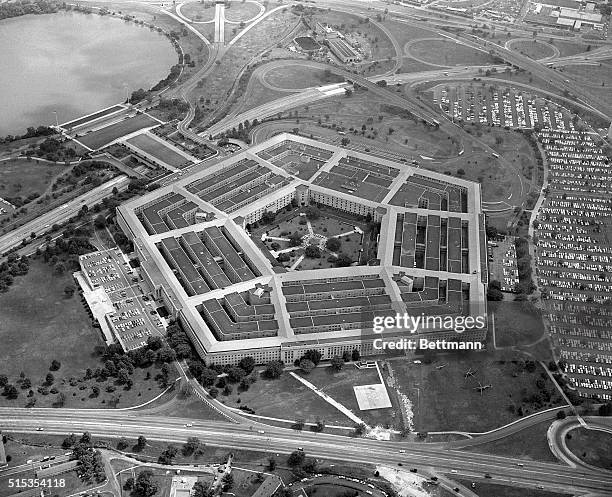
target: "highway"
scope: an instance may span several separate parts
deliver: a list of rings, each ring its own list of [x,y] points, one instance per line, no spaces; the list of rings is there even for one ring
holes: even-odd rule
[[[122,192],[126,189],[130,180],[126,175],[121,175],[68,202],[46,213],[1,237],[0,235],[0,254],[20,244],[24,238],[29,238],[31,233],[36,233],[37,237],[50,230],[53,225],[62,223],[79,212],[85,204],[90,208],[112,194],[113,187]]]
[[[301,446],[311,457],[368,464],[380,464],[396,466],[400,462],[407,467],[432,468],[441,472],[456,471],[457,476],[469,478],[483,478],[485,473],[490,474],[492,482],[513,484],[533,488],[543,484],[548,490],[567,492],[612,492],[612,472],[594,471],[583,468],[573,468],[558,464],[539,462],[527,462],[521,459],[443,449],[438,446],[431,447],[425,444],[377,441],[359,438],[350,438],[323,433],[301,432],[269,426],[261,433],[250,425],[182,418],[172,418],[147,415],[143,412],[125,412],[97,410],[0,408],[0,428],[6,432],[18,432],[35,433],[40,426],[46,433],[59,434],[78,433],[88,431],[96,436],[136,438],[140,434],[151,440],[184,443],[189,436],[197,436],[208,445],[266,452],[289,453]],[[407,452],[399,453],[400,448]]]

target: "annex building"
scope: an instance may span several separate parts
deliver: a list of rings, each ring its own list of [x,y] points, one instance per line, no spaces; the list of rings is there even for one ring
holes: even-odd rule
[[[292,362],[309,349],[319,349],[325,359],[356,349],[364,356],[380,353],[372,347],[374,316],[393,316],[399,313],[441,316],[486,316],[487,253],[480,184],[285,133],[118,207],[117,222],[134,244],[144,282],[189,334],[201,357],[210,363],[237,363],[242,357],[251,356],[260,364],[272,360]],[[292,204],[300,206],[316,204],[380,222],[376,259],[367,264],[325,269],[292,270],[282,266],[254,240],[248,229],[267,212],[276,212]],[[484,341],[487,327],[461,332],[446,328],[417,330],[418,335],[453,341]],[[390,331],[400,336],[406,331]]]

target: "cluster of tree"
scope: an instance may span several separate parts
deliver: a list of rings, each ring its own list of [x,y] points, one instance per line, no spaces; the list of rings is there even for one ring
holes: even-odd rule
[[[132,93],[129,99],[129,103],[136,104],[142,101],[152,99],[152,93],[159,90],[163,89],[167,87],[171,84],[177,79],[181,72],[181,66],[182,65],[178,64],[171,67],[170,72],[167,77],[161,80],[154,86],[150,90],[146,90],[141,88],[132,92]]]
[[[85,482],[102,482],[105,478],[104,465],[99,451],[95,450],[92,438],[90,433],[86,432],[78,439],[74,433],[63,440],[62,448],[66,449],[71,448],[72,452],[71,459],[79,461],[79,472],[81,479]]]
[[[8,254],[7,261],[0,263],[0,292],[6,292],[13,283],[15,277],[26,275],[29,270],[29,260],[27,256],[22,256],[20,257],[14,253]]]
[[[531,294],[536,288],[532,278],[531,256],[529,252],[529,243],[527,239],[518,236],[515,241],[517,263],[519,278],[519,283],[516,284],[515,288],[515,292],[519,294],[519,296],[525,296]]]
[[[16,136],[12,135],[8,135],[2,139],[0,136],[0,143],[7,143],[23,139],[53,135],[55,132],[52,128],[45,126],[39,126],[36,128],[32,127],[28,127],[25,134]],[[0,4],[0,10],[4,7],[10,5],[19,5],[15,3],[11,4]]]
[[[158,109],[167,113],[168,120],[172,120],[177,119],[184,115],[189,109],[189,104],[183,100],[175,98],[173,99],[161,98],[157,106]]]
[[[197,481],[193,488],[193,497],[214,497],[215,493],[214,490],[201,481]]]
[[[246,357],[240,360],[239,365],[221,365],[211,364],[207,366],[199,359],[192,359],[188,361],[189,371],[203,386],[210,389],[209,392],[215,398],[220,390],[226,395],[232,394],[233,389],[232,385],[238,384],[239,391],[245,391],[249,389],[251,385],[257,381],[257,375],[253,373],[255,365],[255,360],[251,357]]]
[[[124,485],[124,489],[131,491],[131,495],[134,497],[151,497],[159,491],[159,485],[153,478],[153,472],[150,470],[143,470],[137,475],[136,479],[132,478],[127,479]]]
[[[316,459],[307,457],[305,452],[301,450],[298,450],[291,453],[288,458],[287,461],[288,466],[290,466],[297,477],[301,477],[305,476],[309,474],[313,474],[318,472],[318,467]]]
[[[255,119],[252,125],[247,119],[244,124],[240,122],[237,128],[235,127],[225,133],[223,137],[230,138],[240,140],[250,145],[250,138],[249,134],[252,127],[256,125],[256,121]]]
[[[35,14],[36,15],[41,14],[54,13],[58,11],[58,8],[55,2],[49,2],[45,0],[37,0],[35,1],[24,1],[0,4],[0,20],[10,18],[31,14]]]
[[[497,280],[490,280],[487,291],[487,300],[492,301],[502,301],[504,298],[503,294],[501,290],[501,283]]]

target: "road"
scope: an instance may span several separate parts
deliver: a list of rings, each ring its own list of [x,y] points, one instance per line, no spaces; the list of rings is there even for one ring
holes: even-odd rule
[[[266,426],[265,433],[260,433],[250,425],[180,418],[148,416],[142,412],[121,412],[105,410],[0,408],[0,428],[6,432],[18,432],[35,433],[40,426],[46,433],[59,434],[88,431],[97,436],[118,437],[122,436],[133,438],[142,435],[151,440],[184,443],[189,436],[197,436],[208,445],[266,452],[290,453],[300,446],[312,457],[368,464],[396,465],[400,462],[407,467],[432,468],[444,473],[454,470],[456,475],[467,478],[482,478],[485,473],[490,473],[493,482],[517,485],[533,488],[543,484],[548,490],[571,493],[586,492],[612,492],[612,472],[594,471],[582,468],[572,468],[558,464],[539,462],[526,462],[520,459],[444,449],[426,444],[390,442],[344,437],[324,433],[298,432],[288,429]],[[407,453],[398,453],[403,448]]]
[[[36,233],[37,237],[50,230],[53,225],[62,223],[79,212],[84,205],[91,207],[112,194],[113,187],[122,192],[126,189],[130,181],[128,177],[123,174],[109,181],[47,213],[0,237],[0,254],[20,244],[24,238],[29,238],[31,233]]]

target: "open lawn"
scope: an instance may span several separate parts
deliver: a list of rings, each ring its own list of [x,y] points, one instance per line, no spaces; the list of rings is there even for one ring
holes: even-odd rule
[[[189,161],[187,158],[155,139],[145,133],[136,136],[126,141],[145,152],[157,158],[161,161],[171,166],[178,167]]]
[[[563,71],[585,85],[609,88],[612,84],[612,63],[609,61],[604,61],[602,62],[598,62],[597,65],[571,65],[563,67]]]
[[[407,42],[418,39],[425,38],[436,38],[439,36],[436,32],[425,29],[425,23],[423,28],[417,27],[403,23],[401,21],[392,19],[388,17],[380,23],[387,29],[399,44],[400,46],[404,46]]]
[[[250,2],[240,2],[235,0],[229,3],[225,10],[225,17],[227,21],[236,22],[249,21],[260,13],[260,9],[257,4]]]
[[[367,92],[356,92],[350,99],[343,96],[335,96],[305,107],[297,107],[300,118],[310,118],[316,123],[320,122],[319,127],[327,126],[332,134],[336,129],[345,130],[351,141],[359,140],[374,147],[383,148],[409,158],[417,158],[421,154],[433,158],[455,156],[462,147],[442,131],[425,127],[403,117],[403,111],[396,107],[387,105]],[[359,132],[356,136],[351,133],[355,129]]]
[[[304,66],[297,62],[290,64],[272,69],[264,73],[263,78],[265,82],[276,88],[289,89],[299,89],[336,83],[344,81],[344,78],[331,73],[328,74],[322,70]]]
[[[488,53],[476,50],[450,40],[445,40],[427,39],[429,40],[416,41],[411,43],[406,47],[407,55],[411,55],[416,59],[428,63],[449,66],[458,66],[483,65],[495,63],[493,59]]]
[[[564,494],[556,492],[552,492],[543,490],[531,489],[488,483],[480,481],[476,483],[476,485],[473,490],[480,497],[570,497],[570,494]],[[468,488],[471,488],[472,480],[456,479],[459,482]]]
[[[0,295],[0,334],[2,341],[0,352],[0,374],[7,374],[10,383],[17,385],[19,396],[14,401],[0,395],[0,405],[22,407],[32,400],[36,401],[36,407],[49,407],[57,402],[61,393],[65,396],[65,407],[94,408],[109,407],[108,403],[114,398],[119,398],[118,407],[126,407],[143,403],[159,394],[162,390],[153,378],[159,373],[157,365],[135,370],[132,376],[134,387],[129,391],[115,384],[112,377],[105,382],[83,379],[85,370],[102,366],[100,358],[94,352],[94,347],[103,345],[99,330],[91,326],[91,319],[77,293],[71,298],[64,296],[65,285],[74,283],[72,276],[67,273],[59,275],[55,273],[52,266],[33,260],[27,276],[19,277],[7,293]],[[45,393],[36,393],[44,382],[53,358],[61,363],[61,368],[53,373],[55,378],[53,384],[46,386]],[[20,372],[30,379],[34,393],[31,397],[27,397],[29,388],[21,389]],[[96,384],[100,389],[100,395],[93,398],[91,389]],[[148,373],[151,378],[145,380]],[[113,392],[106,392],[109,387]]]
[[[361,411],[358,405],[353,386],[379,384],[380,379],[376,369],[358,369],[351,364],[346,364],[341,372],[333,372],[330,367],[318,367],[309,374],[298,372],[300,375],[337,401],[349,409],[371,426],[377,426],[401,428],[398,423],[402,423],[395,404],[390,408]],[[391,392],[389,392],[390,397],[393,397]]]
[[[531,59],[538,60],[553,56],[555,54],[555,50],[547,43],[536,40],[518,40],[511,42],[510,47],[512,50],[531,58]]]
[[[213,2],[193,2],[185,4],[181,8],[181,13],[186,17],[196,22],[202,22],[213,21],[215,16],[215,6]],[[226,8],[226,12],[230,11]]]
[[[571,431],[568,435],[572,436],[565,439],[568,447],[574,454],[585,462],[591,465],[607,469],[612,469],[612,434],[605,432],[595,430],[591,430],[580,427]]]
[[[14,284],[6,294],[0,294],[0,335],[2,339],[2,346],[0,350],[0,370],[9,376],[17,376],[23,370],[34,382],[46,375],[52,359],[62,362],[61,374],[68,376],[80,376],[84,370],[94,362],[93,349],[96,345],[103,345],[99,331],[91,326],[91,320],[77,294],[68,299],[64,293],[64,287],[74,281],[70,274],[57,275],[51,266],[33,260],[28,275],[16,279]]]
[[[230,396],[224,396],[220,395],[219,400],[232,407],[248,406],[258,415],[292,420],[303,419],[307,422],[314,422],[318,419],[324,420],[328,424],[335,424],[345,426],[352,426],[353,422],[305,386],[285,372],[279,379],[269,380],[261,377],[245,392],[234,391]]]
[[[153,126],[159,123],[148,116],[141,114],[131,118],[126,119],[120,122],[86,134],[77,138],[78,141],[90,148],[96,150],[123,136],[134,132],[144,128]]]
[[[587,51],[588,46],[587,44],[567,42],[565,41],[554,39],[548,39],[547,42],[550,43],[559,49],[561,57],[572,56]]]
[[[543,370],[536,362],[531,373],[519,354],[496,352],[474,352],[465,354],[450,354],[438,356],[431,364],[414,364],[405,360],[389,361],[400,387],[400,391],[410,399],[413,404],[415,431],[440,431],[453,430],[475,432],[490,430],[519,418],[521,410],[523,415],[561,404],[561,398]],[[481,394],[476,388],[480,386],[492,385]],[[466,372],[470,370],[475,374],[466,378]],[[436,368],[446,364],[442,369]]]
[[[53,183],[53,179],[68,168],[64,165],[56,164],[34,160],[20,159],[12,159],[5,161],[0,161],[0,197],[8,199],[18,197],[26,198],[30,196],[40,196]]]
[[[516,457],[528,460],[551,462],[558,462],[558,460],[553,454],[548,446],[547,435],[547,431],[550,425],[551,421],[546,421],[524,429],[517,433],[493,442],[489,442],[481,445],[466,447],[460,449],[470,452],[483,453],[516,458]]]
[[[495,315],[495,330],[496,346],[501,347],[528,345],[539,340],[544,336],[545,330],[540,311],[529,302],[502,301],[504,302],[490,302],[490,311]],[[547,360],[547,358],[537,358],[543,360]]]

